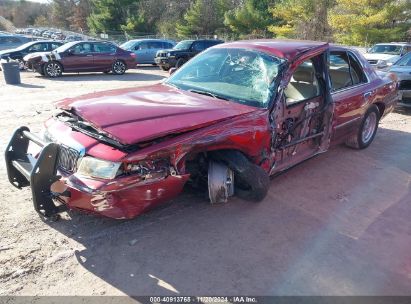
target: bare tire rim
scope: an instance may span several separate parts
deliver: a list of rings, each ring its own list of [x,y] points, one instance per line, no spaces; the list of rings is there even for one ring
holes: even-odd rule
[[[61,68],[59,64],[55,63],[49,63],[46,68],[46,71],[49,76],[54,77],[59,76],[61,73]]]
[[[372,138],[376,129],[377,123],[377,116],[375,112],[371,112],[367,117],[364,123],[363,129],[362,132],[362,139],[363,143],[367,144]]]
[[[116,61],[118,62],[115,62],[113,67],[114,71],[118,74],[121,74],[125,72],[125,64],[122,62],[120,61]]]

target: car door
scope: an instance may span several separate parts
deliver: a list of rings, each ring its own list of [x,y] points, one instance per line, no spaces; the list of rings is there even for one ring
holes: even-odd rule
[[[134,50],[136,57],[137,64],[144,64],[148,62],[149,60],[149,48],[148,41],[141,41],[135,45]]]
[[[109,43],[94,43],[94,51],[93,55],[94,61],[94,66],[97,71],[105,71],[110,70],[114,61],[116,53],[117,47]]]
[[[332,88],[332,96],[335,106],[335,114],[333,126],[332,142],[343,142],[349,134],[358,128],[364,113],[364,105],[368,103],[370,99],[375,98],[376,91],[371,89],[366,75],[360,62],[352,52],[345,51],[332,51],[330,55],[330,60],[329,71]]]
[[[302,161],[328,149],[329,143],[329,134],[331,130],[331,124],[333,109],[332,99],[329,93],[328,71],[326,66],[328,53],[324,52],[304,59],[291,67],[285,79],[289,79],[287,85],[282,84],[282,96],[272,113],[273,120],[276,124],[275,129],[275,138],[273,142],[275,154],[275,170],[281,171]]]
[[[159,50],[163,49],[163,42],[161,41],[149,41],[148,44],[147,59],[146,63],[155,64],[154,59],[156,55]]]
[[[64,69],[66,72],[70,71],[74,72],[79,71],[77,72],[84,71],[91,71],[94,69],[93,52],[93,44],[88,42],[81,42],[73,46],[62,55],[61,63],[63,64]]]

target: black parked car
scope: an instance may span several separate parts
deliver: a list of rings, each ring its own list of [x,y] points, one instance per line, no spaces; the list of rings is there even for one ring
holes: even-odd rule
[[[14,49],[10,49],[2,51],[0,51],[0,59],[10,60],[10,59],[19,61],[20,69],[25,69],[25,62],[23,59],[25,56],[31,53],[44,52],[49,52],[57,48],[63,44],[62,42],[54,41],[32,41],[34,42],[29,42],[20,46],[20,47]]]
[[[155,62],[162,70],[167,71],[173,67],[180,68],[183,64],[196,55],[206,49],[213,46],[225,42],[220,40],[183,40],[176,45],[173,49],[163,50],[158,51],[155,58]]]

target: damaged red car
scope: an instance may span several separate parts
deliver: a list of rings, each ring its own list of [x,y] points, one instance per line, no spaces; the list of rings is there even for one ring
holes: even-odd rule
[[[260,201],[266,196],[270,183],[269,177],[292,166],[327,150],[332,145],[343,143],[360,150],[371,144],[377,131],[379,120],[393,110],[398,98],[397,83],[393,75],[378,76],[358,51],[318,42],[265,40],[233,42],[212,47],[191,60],[162,83],[151,86],[107,91],[64,100],[57,103],[58,112],[45,123],[44,131],[37,136],[26,127],[17,128],[5,152],[9,181],[18,188],[31,186],[34,208],[44,217],[53,218],[67,208],[82,210],[118,219],[132,218],[178,195],[187,183],[206,191],[212,204],[223,203],[234,195],[253,201]],[[42,148],[37,154],[29,151],[33,143]]]

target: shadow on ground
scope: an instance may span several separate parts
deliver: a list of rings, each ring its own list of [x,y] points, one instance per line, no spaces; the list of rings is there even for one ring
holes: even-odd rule
[[[45,78],[51,81],[80,81],[78,82],[87,81],[159,81],[169,76],[166,72],[163,76],[147,73],[144,71],[156,70],[160,69],[158,67],[150,66],[143,66],[128,70],[125,74],[121,75],[115,75],[111,73],[107,74],[100,72],[69,73],[65,73],[61,76],[57,78]],[[39,75],[36,77],[45,77],[40,75]]]
[[[226,205],[212,208],[203,197],[184,193],[171,204],[131,221],[117,221],[74,213],[71,220],[64,220],[50,224],[53,228],[83,244],[86,248],[75,253],[79,263],[87,270],[128,295],[213,295],[232,294],[269,295],[411,295],[411,205],[410,172],[411,133],[380,129],[374,143],[366,150],[358,151],[339,146],[324,154],[312,159],[273,179],[269,193],[265,200],[258,204],[233,199]]]

